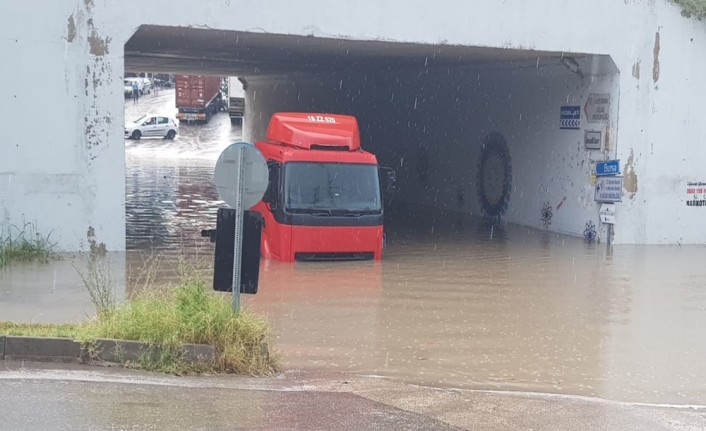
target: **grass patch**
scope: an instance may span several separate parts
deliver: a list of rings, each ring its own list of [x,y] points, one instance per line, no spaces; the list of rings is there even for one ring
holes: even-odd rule
[[[35,223],[25,223],[22,228],[12,225],[5,231],[4,229],[0,230],[0,268],[14,261],[39,261],[45,263],[55,257],[56,253],[56,244],[50,241],[51,234],[45,237],[38,232]]]
[[[117,284],[111,267],[110,258],[106,256],[99,256],[92,252],[85,261],[85,269],[80,268],[73,264],[74,268],[79,275],[96,309],[97,314],[100,316],[114,311],[116,306],[115,291]]]
[[[0,322],[0,335],[21,336],[46,337],[75,338],[80,330],[80,325],[72,324],[64,324],[60,325],[50,324],[30,324],[7,322]]]
[[[706,18],[706,0],[674,0],[672,1],[682,7],[682,14],[687,17],[694,17],[700,20]]]
[[[81,323],[60,325],[0,323],[0,335],[46,336],[72,338],[80,341],[90,348],[91,342],[97,338],[109,338],[138,341],[150,346],[159,347],[159,354],[149,350],[135,363],[125,364],[132,367],[179,374],[193,372],[216,372],[255,375],[270,375],[279,370],[279,361],[276,355],[269,354],[263,347],[269,342],[270,332],[266,321],[248,311],[236,313],[232,310],[229,297],[209,291],[202,279],[192,277],[183,281],[176,288],[142,292],[125,304],[99,310],[97,317]],[[217,358],[216,363],[198,364],[188,363],[183,360],[183,347],[185,343],[206,344],[215,347]]]

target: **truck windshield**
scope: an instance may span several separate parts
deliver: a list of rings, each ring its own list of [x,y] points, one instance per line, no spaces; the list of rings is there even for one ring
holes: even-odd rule
[[[378,171],[377,165],[367,164],[356,164],[309,162],[290,162],[285,165],[284,173],[285,205],[287,210],[295,212],[306,212],[320,210],[326,211],[361,212],[377,212],[381,210],[381,202]]]

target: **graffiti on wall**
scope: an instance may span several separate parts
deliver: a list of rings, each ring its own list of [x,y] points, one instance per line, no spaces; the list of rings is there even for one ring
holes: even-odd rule
[[[492,133],[484,141],[479,157],[476,182],[481,209],[486,220],[492,223],[499,223],[508,206],[512,184],[512,170],[510,152],[505,139],[501,133]]]
[[[589,243],[593,243],[596,241],[597,235],[596,225],[590,220],[586,222],[585,229],[583,234],[585,242]]]
[[[553,214],[553,209],[549,201],[545,201],[542,208],[541,213],[541,218],[542,224],[544,229],[548,229],[551,225]]]

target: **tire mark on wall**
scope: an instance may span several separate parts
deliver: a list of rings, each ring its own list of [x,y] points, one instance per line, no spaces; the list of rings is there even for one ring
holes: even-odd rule
[[[660,43],[660,33],[656,31],[653,52],[654,61],[653,68],[653,79],[654,83],[658,82],[660,75],[660,65],[659,56],[661,48]]]

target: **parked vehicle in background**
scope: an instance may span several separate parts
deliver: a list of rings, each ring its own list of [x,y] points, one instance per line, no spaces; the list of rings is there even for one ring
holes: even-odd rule
[[[220,89],[220,77],[216,76],[188,75],[178,75],[175,77],[176,85],[176,107],[178,111],[177,118],[182,121],[198,121],[207,123],[213,115],[217,113],[222,100],[222,95]]]
[[[228,77],[228,90],[229,94],[228,105],[228,109],[232,125],[233,124],[242,124],[243,122],[245,111],[245,91],[243,87],[243,84],[238,77]]]
[[[169,74],[152,74],[151,78],[153,90],[155,87],[164,88],[172,88],[174,85],[172,81],[173,80],[173,76]]]
[[[179,122],[177,119],[167,116],[153,115],[149,114],[139,118],[135,121],[126,123],[124,134],[125,138],[138,140],[144,137],[158,137],[168,139],[174,139],[177,135],[179,131]]]
[[[149,94],[152,92],[152,84],[149,78],[139,77],[128,77],[124,79],[124,91],[125,97],[132,97],[132,84],[137,83],[140,95]]]
[[[133,90],[132,83],[134,82],[129,79],[125,79],[124,82],[124,94],[125,98],[131,98],[133,95]]]
[[[153,89],[153,85],[151,80],[150,79],[145,77],[140,77],[142,78],[134,78],[137,79],[139,83],[141,80],[142,84],[142,87],[141,94],[151,94]]]

